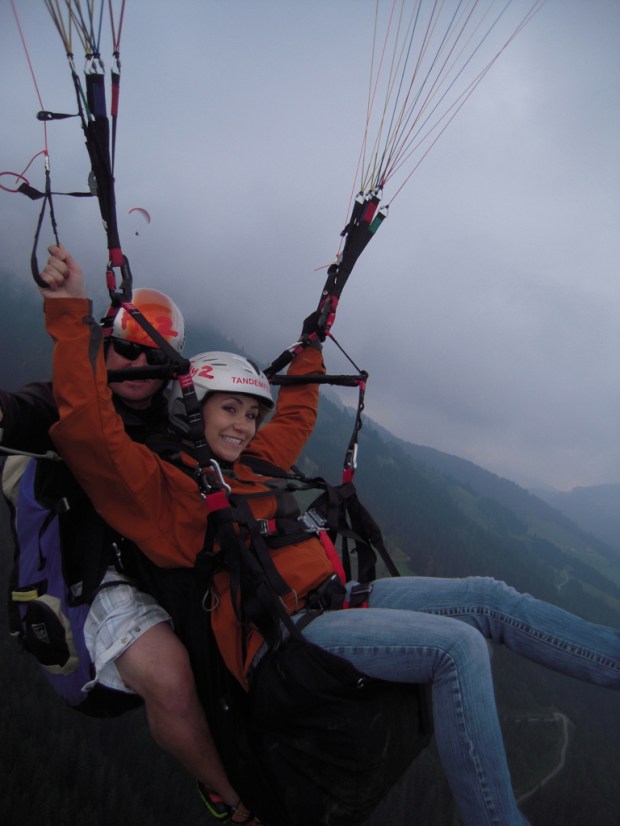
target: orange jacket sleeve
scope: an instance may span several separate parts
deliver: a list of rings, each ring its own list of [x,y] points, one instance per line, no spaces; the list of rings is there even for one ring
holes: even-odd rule
[[[145,446],[133,442],[126,433],[122,421],[113,408],[101,346],[101,330],[90,314],[90,302],[84,299],[48,299],[45,303],[46,326],[54,341],[54,393],[61,419],[49,432],[59,451],[98,511],[110,526],[132,540],[156,563],[165,567],[191,566],[202,545],[206,521],[206,508],[197,493],[195,482],[177,469],[161,460]],[[184,508],[170,507],[178,499],[184,499]]]

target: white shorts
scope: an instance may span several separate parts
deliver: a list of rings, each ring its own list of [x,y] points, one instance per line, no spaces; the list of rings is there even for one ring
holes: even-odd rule
[[[89,691],[98,683],[126,693],[135,693],[123,682],[115,662],[118,657],[148,630],[158,624],[165,622],[172,624],[171,617],[151,596],[126,583],[126,579],[113,568],[109,568],[101,583],[119,583],[102,588],[93,601],[84,626],[84,635],[87,648],[95,667],[95,677],[83,687],[83,691]]]

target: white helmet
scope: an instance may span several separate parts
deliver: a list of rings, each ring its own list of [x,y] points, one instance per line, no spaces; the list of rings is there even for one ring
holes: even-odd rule
[[[167,295],[153,288],[139,288],[133,291],[132,303],[177,352],[182,352],[185,339],[185,325],[183,317],[175,302]],[[141,325],[122,307],[115,316],[111,332],[112,337],[129,341],[148,347],[158,347]]]
[[[233,392],[237,394],[249,395],[258,399],[261,404],[269,408],[274,407],[269,381],[256,365],[242,356],[226,352],[213,351],[200,354],[190,359],[190,373],[198,400],[201,404],[211,392]],[[172,385],[168,402],[170,419],[175,426],[183,432],[188,433],[189,427],[179,382],[175,381]]]

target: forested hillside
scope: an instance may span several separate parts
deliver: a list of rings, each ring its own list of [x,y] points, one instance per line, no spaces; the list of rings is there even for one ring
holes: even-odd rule
[[[529,495],[524,499],[513,484],[472,466],[470,480],[464,481],[408,454],[404,448],[367,425],[362,431],[357,482],[361,498],[380,523],[402,573],[442,576],[490,575],[594,620],[620,626],[620,567],[604,550],[540,500]],[[4,610],[0,630],[2,709],[0,713],[0,821],[8,826],[77,823],[87,826],[202,824],[202,812],[191,780],[152,744],[140,711],[112,721],[93,721],[64,708],[7,634]],[[555,675],[499,649],[493,655],[498,700],[515,786],[519,795],[535,792],[522,805],[534,826],[615,826],[620,808],[619,694]],[[443,826],[455,823],[452,801],[432,747],[411,767],[407,791],[402,783],[369,821],[374,826],[389,822]],[[16,387],[22,380],[46,376],[49,352],[38,313],[16,306],[13,314],[4,307],[3,344],[16,358],[3,361],[0,385]],[[350,413],[324,400],[319,425],[301,462],[305,470],[337,481],[352,422]],[[3,506],[0,579],[6,593],[10,545]],[[191,350],[229,346],[219,335],[192,340]],[[538,784],[557,767],[568,738],[565,766],[549,783],[537,790]],[[474,476],[484,480],[484,491],[473,482]]]
[[[590,487],[577,487],[568,492],[549,490],[533,491],[546,502],[561,511],[593,534],[600,537],[620,554],[620,484],[609,484]]]

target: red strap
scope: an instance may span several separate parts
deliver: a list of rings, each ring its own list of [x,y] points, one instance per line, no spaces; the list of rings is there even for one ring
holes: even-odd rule
[[[346,584],[346,578],[343,566],[334,544],[326,532],[323,530],[319,532],[319,538],[329,560],[335,572],[343,583]]]
[[[226,494],[224,491],[217,491],[207,495],[205,499],[208,511],[212,512],[229,507],[230,503]]]
[[[123,264],[123,254],[120,248],[113,247],[108,250],[109,254],[109,259],[112,267],[118,267],[120,268]]]

